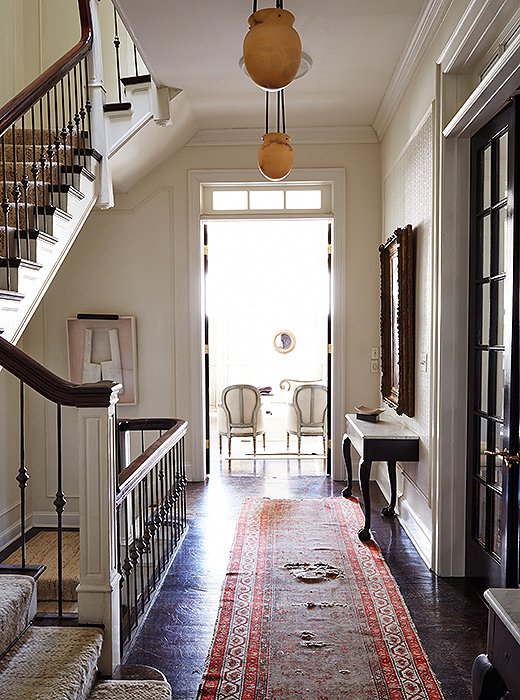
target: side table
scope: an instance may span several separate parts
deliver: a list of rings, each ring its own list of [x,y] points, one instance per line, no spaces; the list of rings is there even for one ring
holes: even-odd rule
[[[352,463],[350,449],[351,444],[361,457],[359,475],[365,513],[365,525],[358,533],[359,540],[366,541],[371,539],[370,528],[371,521],[370,500],[370,474],[373,461],[387,461],[391,492],[391,497],[389,505],[381,510],[383,514],[389,516],[395,515],[396,493],[396,464],[397,460],[408,461],[419,461],[419,437],[411,430],[390,419],[381,417],[376,423],[357,419],[355,414],[345,414],[346,431],[343,437],[343,453],[347,476],[347,484],[341,493],[346,499],[352,495]]]

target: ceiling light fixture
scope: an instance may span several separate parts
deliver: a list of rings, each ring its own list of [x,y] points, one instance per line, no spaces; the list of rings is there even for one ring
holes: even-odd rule
[[[283,89],[277,92],[276,111],[276,132],[269,132],[269,91],[266,91],[265,104],[265,132],[262,138],[264,143],[258,148],[258,166],[261,172],[268,180],[279,181],[285,178],[292,170],[294,159],[294,152],[290,143],[291,137],[286,133],[285,118],[285,93]]]
[[[276,7],[257,10],[257,0],[253,0],[253,12],[248,19],[250,28],[244,39],[243,46],[243,55],[246,71],[255,84],[265,90],[277,91],[286,87],[295,79],[301,64],[302,50],[300,38],[296,30],[292,26],[295,20],[294,15],[283,8],[283,0],[276,0]]]

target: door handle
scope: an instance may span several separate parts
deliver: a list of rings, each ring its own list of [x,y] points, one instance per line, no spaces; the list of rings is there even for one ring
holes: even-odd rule
[[[507,464],[509,468],[515,463],[520,463],[520,456],[518,453],[514,454],[510,454],[507,448],[502,451],[496,451],[484,450],[484,454],[494,456],[502,457]]]

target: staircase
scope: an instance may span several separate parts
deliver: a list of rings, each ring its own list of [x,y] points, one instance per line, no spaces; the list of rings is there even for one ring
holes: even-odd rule
[[[38,626],[33,624],[37,583],[30,576],[0,575],[0,698],[14,700],[87,700],[132,700],[171,700],[171,688],[164,679],[148,680],[104,680],[98,678],[97,665],[103,641],[103,631],[99,627],[89,626],[66,627]]]
[[[1,138],[2,164],[2,180],[0,184],[0,329],[4,338],[12,342],[17,341],[73,243],[96,200],[96,174],[101,156],[88,145],[89,140],[86,132],[71,133],[68,129],[61,137],[57,131],[20,129],[10,128]]]

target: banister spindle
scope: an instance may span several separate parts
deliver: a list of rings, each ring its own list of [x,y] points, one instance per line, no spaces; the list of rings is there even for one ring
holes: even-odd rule
[[[22,155],[23,169],[21,181],[23,192],[23,214],[24,222],[23,222],[25,234],[24,233],[26,251],[25,258],[30,259],[29,237],[28,202],[28,193],[29,179],[27,167],[27,153],[26,142],[25,119],[25,115],[23,115],[21,120],[22,136]]]
[[[117,80],[118,100],[120,104],[122,101],[121,75],[120,64],[120,48],[121,42],[118,33],[118,20],[116,8],[114,6],[114,39],[113,41],[115,49],[116,63],[116,74]]]
[[[48,221],[47,217],[48,215],[45,196],[44,195],[46,184],[46,169],[47,161],[43,135],[44,133],[44,104],[43,98],[39,101],[40,113],[40,139],[39,137],[40,145],[40,174],[41,180],[36,186],[36,190],[40,189],[42,195],[41,198],[41,205],[43,212],[43,229],[46,233],[48,230]],[[37,193],[34,194],[37,201]],[[41,189],[39,186],[41,183]]]
[[[39,169],[39,162],[37,158],[36,141],[35,112],[35,108],[34,104],[31,108],[31,126],[32,148],[32,164],[31,169],[33,189],[34,209],[34,227],[37,231],[39,228],[39,221],[38,200],[37,185]]]
[[[88,72],[88,60],[86,59],[84,60],[85,68],[85,87],[86,95],[85,108],[87,116],[88,142],[88,148],[92,149],[92,130],[91,119],[92,105],[90,99],[89,70]]]
[[[26,468],[25,453],[25,412],[24,383],[20,379],[20,464],[17,476],[16,478],[18,482],[20,490],[20,527],[21,549],[21,566],[26,567],[26,492],[27,483],[29,479],[29,475]]]
[[[53,502],[57,515],[57,555],[58,577],[58,614],[61,618],[63,614],[63,514],[66,504],[66,500],[63,491],[63,475],[62,452],[62,406],[57,403],[57,488],[55,500]]]
[[[54,134],[54,149],[56,164],[56,185],[58,189],[58,207],[63,210],[62,203],[61,181],[60,166],[60,157],[61,144],[58,113],[58,101],[57,86],[55,86],[53,90],[54,96],[54,128],[50,129],[49,139],[51,138],[51,134]]]
[[[10,260],[9,231],[8,227],[9,219],[9,211],[11,207],[11,204],[7,196],[7,183],[6,168],[5,145],[5,136],[3,133],[0,139],[1,145],[2,175],[2,180],[3,194],[1,204],[3,214],[4,226],[4,246],[3,255],[5,256],[6,276],[6,288],[9,292],[11,288],[10,271]]]
[[[83,164],[86,168],[86,152],[85,125],[86,111],[84,101],[85,98],[84,93],[83,70],[83,63],[79,63],[79,90],[80,100],[79,111],[81,122],[81,134],[80,139],[81,147],[83,154]]]
[[[47,110],[46,108],[47,124],[47,128],[44,134],[42,132],[42,138],[46,146],[47,158],[48,160],[49,184],[46,192],[44,187],[43,201],[46,203],[48,199],[52,205],[54,205],[55,199],[53,186],[54,182],[53,163],[54,165],[54,149],[51,137],[51,101],[50,94],[47,92],[46,100]]]
[[[14,254],[16,258],[20,258],[20,220],[19,211],[21,195],[21,190],[18,181],[18,176],[17,141],[18,140],[14,123],[11,127],[11,140],[13,152],[13,159],[12,163],[13,169],[12,175],[13,187],[12,191],[14,206],[14,230],[13,234]]]
[[[73,184],[72,168],[69,170],[68,164],[69,160],[69,155],[67,145],[67,139],[68,133],[66,123],[65,94],[65,88],[64,81],[63,78],[60,82],[61,92],[61,124],[60,133],[63,155],[63,167],[64,177],[62,178],[65,182]]]

